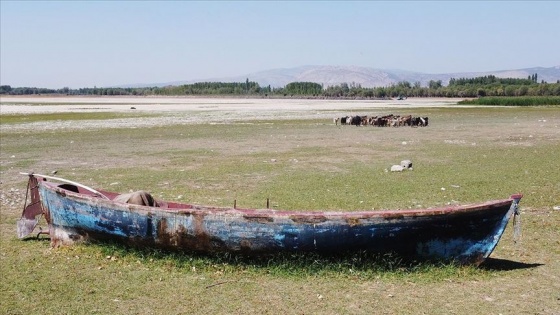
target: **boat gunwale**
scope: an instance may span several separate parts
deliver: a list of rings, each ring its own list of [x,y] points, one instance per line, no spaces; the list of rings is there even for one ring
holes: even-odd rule
[[[272,217],[307,218],[319,217],[332,218],[349,218],[356,219],[379,218],[392,219],[390,218],[419,217],[441,215],[461,214],[486,210],[490,208],[510,205],[515,199],[519,199],[523,196],[519,194],[510,195],[512,196],[508,199],[491,200],[483,202],[430,208],[414,209],[391,209],[348,211],[324,210],[326,211],[310,210],[281,210],[261,208],[242,208],[211,206],[192,204],[169,202],[162,200],[156,200],[159,202],[168,203],[173,205],[173,207],[155,207],[131,204],[124,203],[106,199],[87,193],[77,193],[57,186],[57,183],[45,181],[39,181],[40,185],[65,197],[71,197],[76,201],[100,204],[113,207],[118,206],[119,210],[137,212],[155,212],[171,214],[214,214],[260,218]],[[100,193],[119,194],[112,192],[99,190]]]

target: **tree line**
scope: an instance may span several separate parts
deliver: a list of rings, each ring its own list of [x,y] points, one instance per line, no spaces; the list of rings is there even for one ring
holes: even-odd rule
[[[29,87],[12,87],[8,85],[0,85],[0,94],[19,95],[57,94],[62,95],[118,95],[139,96],[162,95],[178,96],[182,95],[203,96],[240,96],[263,97],[309,97],[322,98],[377,99],[411,97],[458,97],[469,98],[491,96],[560,96],[560,80],[555,83],[537,82],[537,74],[532,74],[527,79],[505,78],[498,78],[492,75],[473,78],[451,78],[447,86],[444,86],[441,80],[430,80],[426,86],[422,86],[420,82],[412,83],[405,81],[383,87],[365,88],[355,83],[344,83],[337,85],[324,87],[320,84],[312,82],[292,82],[281,88],[262,87],[256,82],[251,81],[226,83],[222,82],[202,82],[175,86],[128,88],[89,88],[71,89],[67,87],[60,89],[52,89]]]
[[[528,79],[508,78],[499,78],[493,75],[490,75],[472,78],[458,78],[460,79],[451,78],[449,82],[449,86],[483,85],[501,84],[508,85],[530,85],[537,82],[537,74],[532,74],[534,75],[528,77]]]

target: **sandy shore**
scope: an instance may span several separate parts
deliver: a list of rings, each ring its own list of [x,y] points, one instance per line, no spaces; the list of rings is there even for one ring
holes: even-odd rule
[[[113,112],[130,111],[133,106],[137,111],[160,112],[209,111],[242,111],[258,112],[269,111],[294,111],[298,112],[321,111],[335,111],[364,110],[386,108],[412,108],[457,106],[458,99],[426,98],[400,100],[340,100],[276,99],[210,98],[174,97],[80,97],[2,96],[0,98],[1,114],[18,114],[72,112],[93,112],[106,111]]]

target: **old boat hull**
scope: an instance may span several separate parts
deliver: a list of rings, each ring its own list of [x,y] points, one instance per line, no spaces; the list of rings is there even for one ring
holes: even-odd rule
[[[284,251],[332,253],[363,250],[379,253],[393,253],[407,259],[420,260],[433,259],[478,264],[490,255],[504,231],[509,220],[516,212],[521,195],[514,195],[509,199],[489,201],[484,203],[435,209],[352,212],[309,212],[281,211],[269,209],[244,209],[209,207],[185,204],[160,202],[161,208],[127,204],[113,201],[117,194],[101,191],[103,198],[77,187],[61,186],[39,179],[38,187],[42,208],[48,223],[51,241],[54,246],[70,244],[89,239],[117,239],[131,244],[189,251],[212,252],[240,252],[252,254],[280,252]]]

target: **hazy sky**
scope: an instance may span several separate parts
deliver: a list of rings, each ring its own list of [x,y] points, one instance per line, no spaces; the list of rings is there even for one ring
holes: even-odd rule
[[[430,73],[469,72],[556,66],[560,65],[560,1],[434,1],[430,2],[414,1],[340,1],[274,2],[256,1],[166,2],[60,1],[14,2],[1,0],[0,79],[1,85],[59,88],[99,87],[139,83],[157,83],[243,75],[264,70],[311,65],[351,65],[387,69],[398,69]]]

